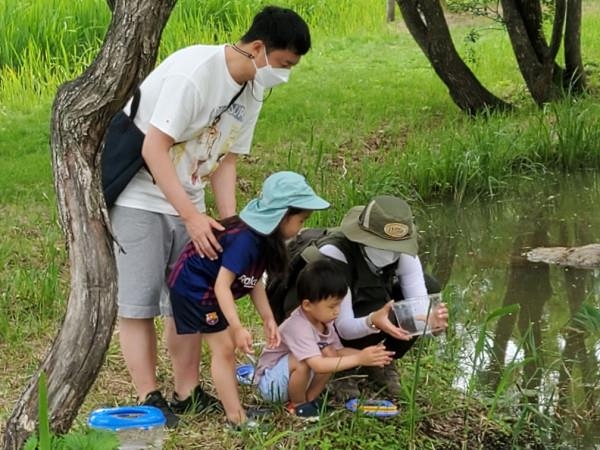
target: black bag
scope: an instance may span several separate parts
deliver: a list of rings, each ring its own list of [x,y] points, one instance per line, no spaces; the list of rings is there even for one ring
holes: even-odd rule
[[[329,230],[325,228],[308,228],[303,230],[292,240],[288,243],[289,265],[289,270],[285,276],[273,276],[268,273],[266,285],[266,291],[270,306],[274,315],[276,321],[279,325],[296,305],[295,290],[296,281],[300,271],[309,262],[316,260],[321,257],[316,245],[317,241],[328,234]]]
[[[135,125],[133,120],[137,112],[140,99],[140,91],[138,87],[134,94],[129,115],[121,111],[114,116],[108,128],[101,157],[101,165],[102,187],[107,207],[111,207],[132,178],[145,164],[141,152],[145,134]]]
[[[147,167],[141,153],[145,135],[135,124],[134,120],[139,104],[141,93],[138,86],[133,96],[129,116],[122,111],[116,114],[109,125],[101,157],[101,164],[102,186],[106,204],[110,208],[133,177],[143,167]],[[227,111],[243,92],[247,84],[246,81],[240,89],[232,98],[228,104],[213,120],[211,126],[216,126],[223,113]]]

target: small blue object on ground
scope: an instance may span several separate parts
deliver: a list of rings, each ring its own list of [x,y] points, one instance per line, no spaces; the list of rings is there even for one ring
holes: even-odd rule
[[[346,408],[353,412],[357,412],[357,411],[366,415],[378,417],[389,417],[396,416],[399,412],[397,406],[388,400],[375,400],[371,399],[367,400],[363,400],[354,398],[345,403]]]
[[[254,373],[254,366],[251,364],[243,364],[237,366],[236,371],[236,377],[239,383],[245,385],[250,385],[253,383]]]

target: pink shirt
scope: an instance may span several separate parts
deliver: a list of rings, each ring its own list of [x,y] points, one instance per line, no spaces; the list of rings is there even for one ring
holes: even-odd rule
[[[258,382],[265,370],[272,367],[284,356],[291,353],[299,362],[315,356],[321,356],[321,350],[330,345],[337,350],[341,350],[343,346],[335,330],[332,322],[328,323],[324,332],[319,331],[313,326],[305,315],[302,309],[298,307],[291,314],[279,327],[281,338],[281,343],[278,347],[271,349],[265,348],[258,361],[255,378],[255,382]]]

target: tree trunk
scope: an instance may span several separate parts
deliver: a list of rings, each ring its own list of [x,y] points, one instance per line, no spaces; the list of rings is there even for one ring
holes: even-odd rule
[[[510,109],[509,105],[488,91],[479,81],[468,67],[462,60],[455,49],[445,18],[442,7],[439,0],[397,0],[399,7],[409,31],[420,47],[432,65],[435,71],[449,89],[449,93],[454,102],[463,110],[473,115],[484,111]]]
[[[521,74],[533,100],[539,105],[564,98],[566,93],[577,94],[586,91],[586,82],[581,53],[581,34],[582,0],[555,0],[554,5],[554,17],[549,44],[545,37],[543,28],[544,4],[543,0],[500,0],[502,15]],[[463,110],[471,114],[486,110],[506,109],[510,106],[485,89],[455,51],[443,11],[445,0],[397,0],[405,22],[411,34],[430,62],[437,74],[448,87],[451,98]],[[565,68],[561,67],[556,61],[560,46],[564,46]],[[467,9],[471,10],[476,2],[467,3]]]
[[[387,22],[391,22],[395,21],[395,0],[386,0],[386,18]]]
[[[571,0],[567,3],[564,46],[565,67],[563,85],[570,93],[581,93],[585,91],[586,87],[586,80],[581,53],[581,31],[582,9],[582,4],[581,0]]]
[[[554,61],[562,38],[562,30],[564,22],[565,0],[557,0],[554,24],[550,47],[546,42],[543,33],[543,29],[541,7],[539,1],[501,0],[504,18],[516,59],[528,89],[535,102],[540,105],[563,97],[562,88],[562,76],[556,76],[563,71]],[[560,80],[559,85],[556,80]]]
[[[3,449],[20,450],[28,437],[35,431],[38,418],[37,395],[37,382],[41,369],[47,373],[50,426],[55,433],[63,433],[68,431],[100,369],[111,338],[116,314],[116,269],[106,209],[100,187],[99,165],[101,144],[109,120],[124,103],[134,88],[154,66],[162,31],[177,0],[117,0],[114,12],[103,47],[95,60],[82,76],[59,87],[53,106],[51,141],[55,185],[61,224],[67,243],[71,273],[71,289],[66,313],[62,326],[41,366],[18,401],[6,425]]]

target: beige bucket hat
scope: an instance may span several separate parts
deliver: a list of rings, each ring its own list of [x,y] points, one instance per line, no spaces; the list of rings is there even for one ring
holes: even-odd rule
[[[418,253],[417,235],[410,206],[403,200],[394,196],[383,195],[374,197],[366,206],[357,206],[350,209],[343,219],[340,228],[343,234],[351,241],[378,249],[408,254],[414,256]]]

